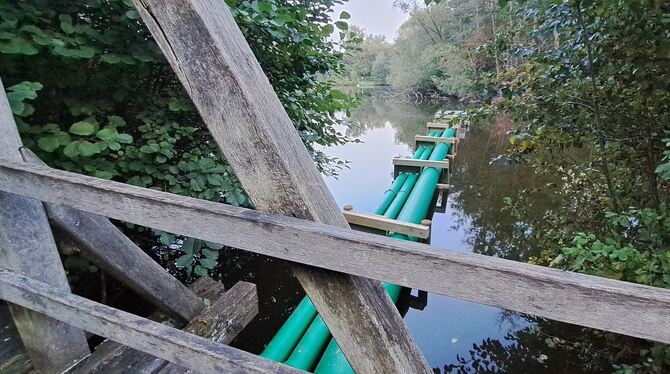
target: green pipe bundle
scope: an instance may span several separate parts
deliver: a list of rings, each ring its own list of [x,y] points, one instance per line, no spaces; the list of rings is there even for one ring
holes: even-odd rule
[[[261,354],[261,356],[300,369],[308,371],[316,366],[315,373],[354,373],[339,347],[308,297],[305,297],[292,313]],[[427,215],[441,170],[433,168],[424,168],[420,175],[412,173],[401,173],[395,181],[390,189],[385,192],[384,198],[374,213],[390,218],[418,224]],[[443,160],[449,152],[451,144],[439,143],[435,146],[420,146],[413,155],[414,159]],[[386,290],[394,304],[398,300],[402,287],[385,283]],[[448,129],[441,135],[445,137],[455,136],[455,129]],[[395,234],[391,237],[414,241],[417,239],[399,234]],[[441,132],[436,130],[427,134],[431,136],[440,136]]]
[[[431,204],[434,191],[439,180],[441,169],[432,168],[424,168],[424,169],[414,183],[409,196],[403,203],[403,208],[397,216],[392,216],[385,214],[385,216],[407,222],[419,224],[427,215]],[[355,374],[335,340],[332,338],[315,371],[315,374]],[[449,152],[452,144],[442,143],[438,143],[434,148],[430,154],[429,160],[443,160]],[[385,286],[393,302],[397,302],[402,287],[397,285],[387,284]],[[394,234],[390,237],[406,240],[416,241],[416,238],[400,234]],[[444,138],[453,137],[455,133],[455,129],[446,129],[442,135]],[[432,136],[439,135],[439,131],[438,134],[428,134]]]

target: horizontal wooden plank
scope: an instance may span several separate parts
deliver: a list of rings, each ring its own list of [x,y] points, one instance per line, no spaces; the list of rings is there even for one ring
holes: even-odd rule
[[[62,374],[96,374],[119,373],[138,373],[153,374],[170,363],[165,360],[129,347],[115,341],[108,339],[98,345],[90,355]],[[187,287],[198,297],[204,299],[215,300],[225,294],[224,285],[207,276],[198,279]],[[147,317],[148,319],[182,329],[187,323],[180,319],[171,319],[162,312],[156,311]]]
[[[45,207],[47,215],[53,225],[77,244],[86,258],[156,306],[167,312],[180,317],[188,321],[197,315],[204,307],[203,302],[185,286],[137,246],[106,218],[68,208],[46,203]],[[24,161],[47,167],[36,155],[26,148],[22,148],[21,153]]]
[[[453,186],[449,184],[439,183],[436,185],[436,189],[441,190],[448,190],[452,188]]]
[[[445,137],[431,136],[419,135],[415,135],[415,139],[414,137],[415,143],[415,150],[417,147],[418,143],[424,142],[425,143],[440,143],[453,144],[458,142],[458,138],[454,137],[444,138]]]
[[[427,167],[431,167],[439,169],[449,169],[449,161],[443,161],[425,160],[405,158],[393,158],[393,165],[402,166]]]
[[[121,220],[219,243],[246,250],[291,261],[380,280],[404,286],[556,320],[658,341],[670,343],[670,290],[651,287],[537,266],[476,254],[459,252],[331,226],[313,222],[195,199],[22,163],[0,161],[0,190],[75,208]]]
[[[400,221],[394,219],[390,219],[381,215],[349,211],[345,209],[343,213],[348,222],[355,225],[373,228],[416,237],[423,239],[427,239],[430,235],[430,228],[427,226]]]
[[[452,125],[448,123],[436,122],[430,122],[428,123],[427,124],[427,128],[430,129],[447,129],[452,127]]]
[[[251,321],[258,313],[258,300],[256,286],[251,283],[239,281],[222,296],[216,300],[198,316],[191,321],[184,331],[197,335],[222,344],[229,344]],[[182,366],[175,363],[170,363],[155,374],[186,374],[190,372]]]
[[[140,317],[75,295],[46,284],[5,270],[0,270],[0,298],[67,323],[71,325],[120,342],[126,345],[204,374],[216,374],[228,372],[263,373],[299,373],[300,371],[259,357],[255,355]]]

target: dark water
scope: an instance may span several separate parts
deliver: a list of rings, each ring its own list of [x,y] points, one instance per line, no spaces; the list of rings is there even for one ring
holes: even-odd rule
[[[442,296],[429,294],[427,306],[423,310],[409,309],[405,320],[418,345],[436,372],[497,372],[572,372],[580,366],[567,352],[548,348],[545,336],[536,329],[537,323],[550,323],[550,330],[564,332],[578,329],[567,325],[547,322],[500,309]],[[505,135],[510,124],[502,119],[487,126],[471,128],[459,146],[451,182],[454,186],[449,195],[445,213],[435,213],[433,218],[432,241],[433,246],[523,260],[533,254],[532,232],[519,230],[520,223],[513,220],[510,215],[502,212],[503,198],[523,189],[541,190],[546,183],[534,177],[528,168],[490,161],[503,152],[507,141]],[[326,182],[339,205],[352,204],[357,211],[372,212],[393,179],[392,157],[411,155],[414,134],[424,134],[426,124],[438,108],[463,109],[458,103],[440,102],[413,104],[385,97],[368,97],[348,118],[355,123],[343,131],[362,142],[327,148],[328,154],[350,161],[349,168],[342,170],[338,178],[326,177]],[[236,252],[226,257],[231,260],[218,268],[228,270],[220,275],[222,279],[246,279],[258,284],[261,301],[261,314],[233,344],[251,352],[260,352],[304,294],[284,262]],[[527,219],[541,219],[550,210],[549,199],[539,199],[533,202],[538,215]]]
[[[579,327],[429,293],[424,310],[410,309],[403,318],[435,373],[539,373],[612,372],[611,353],[604,349],[614,341],[622,344],[639,345],[642,341],[627,337],[594,333]],[[501,117],[490,123],[472,126],[459,146],[451,178],[452,188],[448,197],[446,211],[433,216],[432,245],[452,250],[472,252],[526,262],[541,249],[534,242],[534,228],[553,214],[551,182],[535,176],[530,168],[502,160],[498,156],[504,153],[508,141],[505,134],[513,124]],[[413,135],[424,133],[426,124],[438,109],[464,109],[459,103],[440,102],[413,104],[382,96],[367,97],[349,118],[354,124],[341,131],[362,142],[327,148],[327,154],[351,161],[348,168],[342,170],[338,178],[324,178],[339,205],[352,204],[357,211],[372,212],[392,182],[392,157],[412,155]],[[248,280],[257,284],[261,303],[259,315],[233,344],[250,352],[259,353],[305,294],[284,262],[240,251],[230,251],[220,258],[219,277],[229,285],[240,279]],[[504,209],[503,199],[524,190],[533,192],[521,221]]]

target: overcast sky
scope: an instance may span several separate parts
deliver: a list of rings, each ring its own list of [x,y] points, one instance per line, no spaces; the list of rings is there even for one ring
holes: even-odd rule
[[[380,35],[384,35],[387,41],[392,42],[395,38],[399,26],[409,17],[398,9],[393,7],[393,0],[351,0],[343,5],[336,6],[333,18],[337,20],[342,10],[345,10],[351,14],[350,23],[364,28],[368,34]]]

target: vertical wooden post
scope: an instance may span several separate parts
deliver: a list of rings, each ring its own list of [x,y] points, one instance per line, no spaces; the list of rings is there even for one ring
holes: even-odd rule
[[[0,267],[68,291],[69,287],[42,203],[35,200],[0,191]],[[85,337],[84,332],[67,324],[21,307],[10,305],[10,310],[21,339],[35,369],[44,373],[53,373],[62,371],[90,352]],[[22,145],[3,86],[0,80],[0,157],[19,162],[23,161],[19,150]]]
[[[349,227],[299,137],[292,123],[224,2],[219,0],[133,0],[139,12],[187,91],[214,137],[257,209],[321,222],[342,227]],[[293,270],[356,372],[361,373],[411,373],[431,371],[409,334],[398,312],[386,294],[380,282],[354,276],[295,265]]]

